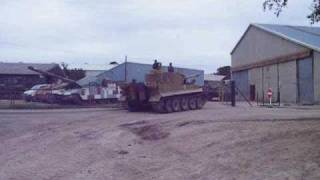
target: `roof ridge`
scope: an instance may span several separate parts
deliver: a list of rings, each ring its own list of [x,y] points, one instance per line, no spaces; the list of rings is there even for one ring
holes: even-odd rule
[[[299,31],[310,34],[317,36],[320,36],[320,33],[312,32],[304,30],[298,27],[308,27],[306,26],[288,26],[288,27],[293,29]]]
[[[320,27],[315,27],[297,25],[289,25],[273,24],[266,24],[260,23],[262,24],[256,23],[252,23],[252,25],[262,26],[266,27],[264,26],[276,26],[283,27],[292,28],[292,29],[307,33],[315,35],[320,36],[320,33],[318,33],[307,31],[301,28],[319,29],[320,29]]]
[[[58,65],[58,63],[42,63],[28,62],[0,62],[0,63],[5,64],[30,64],[45,65]]]
[[[295,37],[293,37],[282,32],[277,30],[272,29],[272,27],[269,27],[261,25],[257,25],[254,27],[257,27],[265,31],[275,35],[278,36],[279,36],[285,39],[300,45],[314,50],[320,51],[320,46],[318,46],[309,42],[305,41]],[[292,26],[288,25],[277,25],[281,27],[286,27],[292,29],[293,29]],[[319,36],[316,36],[316,38],[319,38]],[[313,35],[309,33],[308,33],[306,34]],[[306,27],[305,25],[304,27]],[[296,30],[295,28],[294,30]],[[300,32],[302,32],[301,30]]]

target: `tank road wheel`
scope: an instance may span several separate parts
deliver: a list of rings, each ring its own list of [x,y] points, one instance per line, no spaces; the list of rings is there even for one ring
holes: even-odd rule
[[[172,100],[172,108],[174,112],[178,112],[181,111],[180,100],[180,98],[176,97],[175,96]]]
[[[165,104],[163,100],[158,101],[160,102],[154,103],[153,102],[152,106],[153,111],[160,113],[164,113],[165,111],[165,105],[164,107]]]
[[[53,104],[56,103],[56,99],[54,94],[48,94],[47,97],[47,101],[49,104]]]
[[[204,106],[205,102],[204,97],[200,96],[198,96],[196,100],[197,104],[197,108],[200,109]]]
[[[189,99],[189,107],[191,110],[195,110],[197,107],[197,101],[196,97],[191,96]]]
[[[139,105],[133,102],[129,102],[127,103],[128,111],[133,112],[137,112],[139,110],[138,106]]]
[[[165,102],[165,109],[167,113],[169,113],[173,112],[172,103],[172,99],[167,99]]]
[[[188,97],[182,97],[180,103],[181,108],[184,112],[185,111],[189,110],[189,104]]]
[[[72,103],[78,105],[82,105],[82,100],[80,96],[81,95],[75,94],[70,95],[72,96],[72,100],[71,98]]]

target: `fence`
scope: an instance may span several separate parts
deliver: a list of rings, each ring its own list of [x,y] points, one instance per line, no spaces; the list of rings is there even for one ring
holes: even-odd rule
[[[11,90],[7,89],[9,90],[0,90],[0,100],[16,100],[23,99],[23,92],[25,91],[17,90]]]
[[[224,81],[226,82],[222,82],[219,88],[219,101],[226,105],[236,106],[236,96],[240,96],[249,104],[247,105],[253,106],[249,98],[236,86],[234,81]]]

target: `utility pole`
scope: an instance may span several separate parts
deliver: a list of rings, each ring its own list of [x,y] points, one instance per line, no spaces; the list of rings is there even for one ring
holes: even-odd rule
[[[236,96],[235,98],[236,94],[235,96],[236,92],[235,82],[233,79],[231,82],[230,80],[231,86],[230,85],[231,89],[231,103],[232,107],[235,107],[236,105]]]
[[[278,80],[277,87],[277,97],[278,105],[280,106],[281,105],[280,98],[280,83],[279,68],[279,63],[277,63],[277,82]]]

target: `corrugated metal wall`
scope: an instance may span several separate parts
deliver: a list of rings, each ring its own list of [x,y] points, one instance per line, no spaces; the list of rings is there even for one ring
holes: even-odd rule
[[[100,80],[101,79],[105,78],[109,78],[116,81],[124,81],[125,79],[125,72],[127,72],[127,82],[131,82],[134,78],[137,82],[144,82],[145,75],[151,71],[152,70],[152,66],[153,65],[128,62],[126,66],[125,63],[119,65],[114,68],[113,68],[98,76]],[[196,74],[200,74],[201,75],[196,78],[196,84],[200,86],[203,86],[204,82],[204,71],[202,70],[197,70],[182,68],[175,68],[175,71],[183,74],[187,76]],[[167,67],[162,67],[163,71],[167,71]],[[124,70],[127,69],[126,71]]]
[[[313,78],[313,60],[310,56],[310,58],[308,58],[300,60],[297,61],[298,73],[298,91],[299,103],[304,104],[313,104],[314,97]]]
[[[261,82],[262,83],[262,87],[261,91],[260,91],[263,97],[265,102],[269,102],[269,97],[268,99],[267,92],[270,87],[273,93],[272,98],[273,103],[274,102],[277,102],[278,98],[279,80],[278,74],[279,76],[279,67],[276,63],[275,65],[271,65],[263,67],[262,70],[262,76],[263,78]],[[262,94],[263,93],[265,94]]]
[[[314,79],[313,70],[314,69],[313,64],[312,57],[310,57],[305,59],[294,61],[259,68],[249,69],[249,85],[255,85],[256,92],[255,93],[259,101],[263,101],[268,102],[267,92],[270,87],[273,92],[272,102],[277,102],[278,98],[278,90],[280,93],[280,101],[283,103],[295,103],[310,104],[314,103],[317,92],[314,92],[314,86],[318,86]]]
[[[249,98],[249,92],[250,94],[249,87],[249,75],[248,70],[243,70],[245,71],[239,71],[232,74],[232,80],[236,81],[235,82],[236,87],[240,92],[237,93],[237,100],[244,100],[244,97],[242,96],[243,95],[247,97],[248,100]],[[241,95],[240,93],[242,93],[242,95]]]
[[[313,74],[314,80],[314,103],[319,104],[320,104],[320,53],[315,51],[314,51],[313,55],[314,53],[313,59],[314,57],[313,64],[313,68],[314,76]]]
[[[280,97],[280,101],[283,103],[296,103],[297,101],[297,72],[296,61],[292,61],[290,62],[279,64],[279,81]]]

